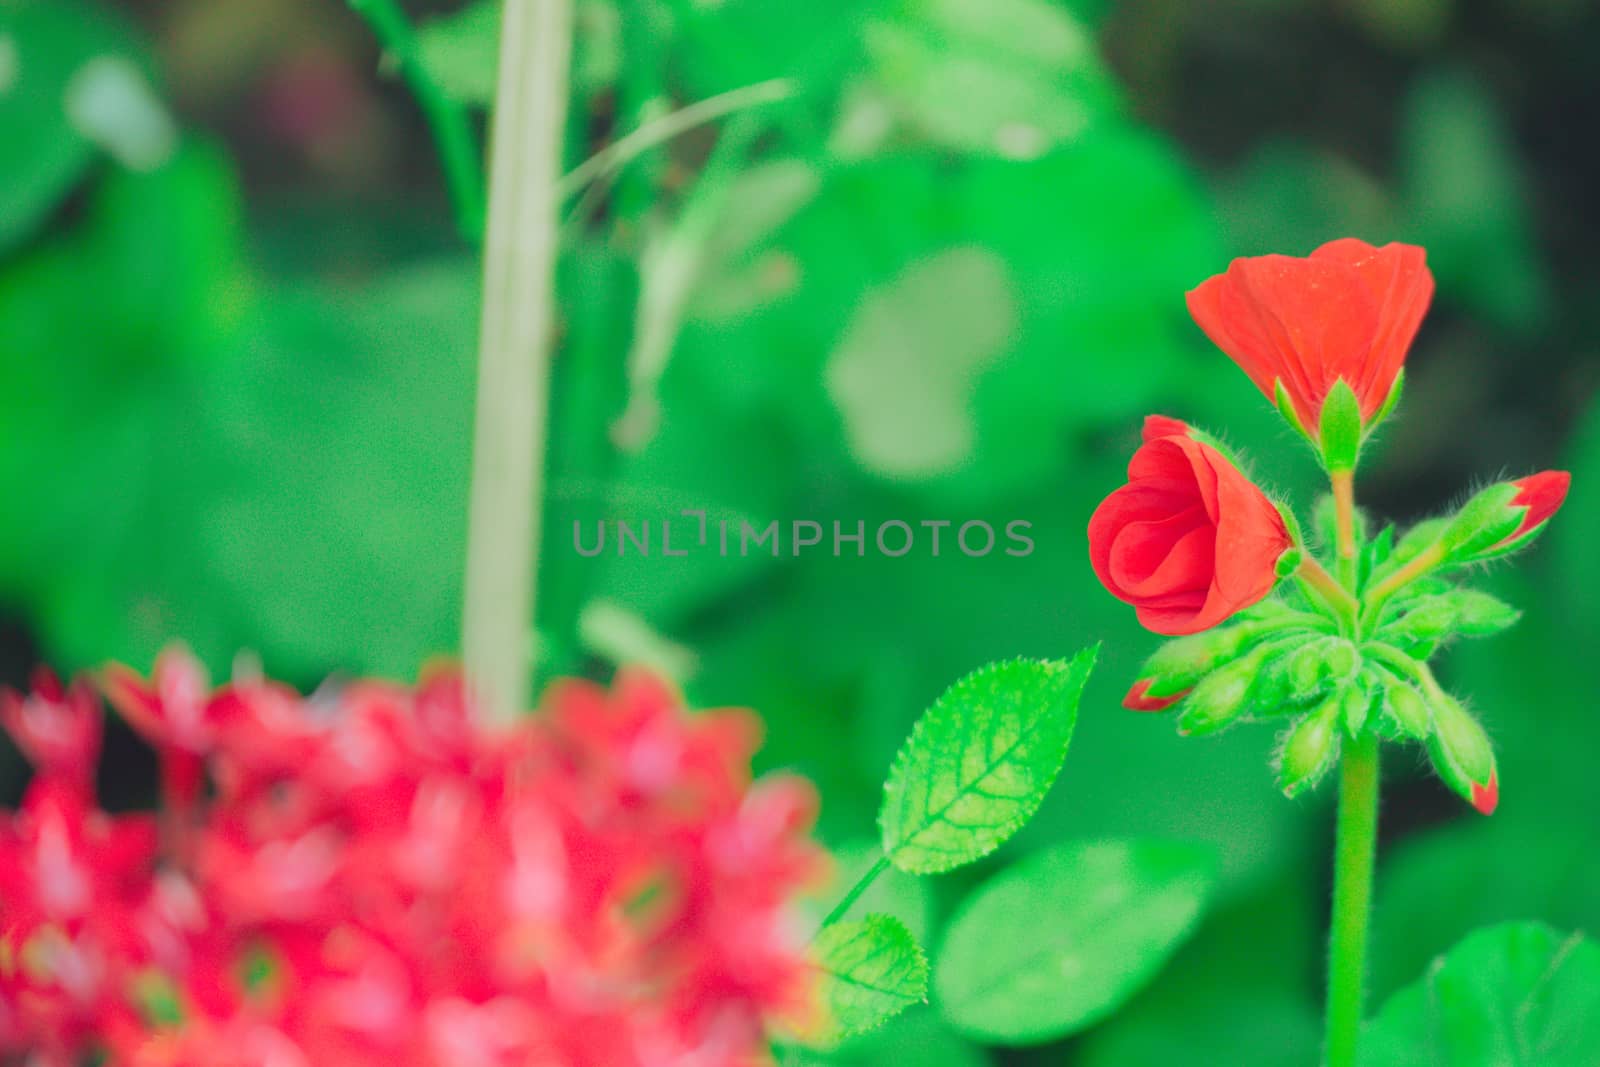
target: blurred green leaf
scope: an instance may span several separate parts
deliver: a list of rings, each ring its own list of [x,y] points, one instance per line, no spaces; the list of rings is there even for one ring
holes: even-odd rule
[[[954,148],[1015,159],[1035,159],[1082,133],[1097,118],[1115,108],[1116,96],[1092,35],[1067,9],[1044,0],[903,0],[866,27],[865,44],[873,69],[871,94],[855,106],[885,107],[923,139]],[[881,92],[882,104],[872,101]]]
[[[1016,327],[1016,299],[1004,262],[985,249],[970,247],[948,250],[913,264],[907,271],[867,297],[857,309],[825,368],[827,387],[842,416],[851,449],[864,468],[887,477],[913,479],[949,471],[969,460],[977,432],[969,406],[976,379],[1002,356]],[[900,402],[885,406],[883,397],[897,392]]]
[[[1401,841],[1380,867],[1374,920],[1371,987],[1378,996],[1385,996],[1420,973],[1443,945],[1450,945],[1478,927],[1536,915],[1563,928],[1600,929],[1600,850],[1597,829],[1545,824],[1530,820],[1502,823],[1498,815],[1490,820],[1475,819]],[[1535,787],[1535,782],[1517,782],[1517,790]],[[1509,865],[1504,858],[1513,853],[1518,859]]]
[[[903,923],[886,915],[870,914],[861,922],[838,922],[822,930],[812,949],[813,958],[824,974],[821,997],[828,1013],[831,1037],[836,1039],[875,1029],[908,1007],[926,1000],[929,970],[927,959]]]
[[[81,99],[85,86],[101,96],[89,102],[102,109],[106,89],[115,93],[118,86],[104,84],[104,71],[122,70],[141,80],[145,77],[144,60],[122,23],[102,7],[69,0],[14,0],[0,7],[0,144],[5,146],[0,156],[0,255],[6,254],[35,230],[85,172],[95,154],[95,142],[72,111],[74,98]],[[122,66],[107,68],[103,61],[112,61]]]
[[[1097,843],[1067,843],[1028,857],[986,882],[954,915],[936,957],[935,988],[939,1009],[959,1030],[987,1042],[1030,1045],[1083,1029],[1106,1016],[1151,979],[1195,926],[1215,879],[1213,857],[1204,846],[1152,841],[1113,841]]]
[[[1365,1031],[1361,1061],[1364,1067],[1404,1067],[1424,1063],[1447,1067],[1585,1067],[1600,1062],[1600,948],[1580,934],[1564,935],[1540,923],[1512,923],[1476,931],[1434,962],[1422,978],[1393,996]]]
[[[909,873],[933,874],[967,864],[995,850],[1034,814],[1060,769],[1076,722],[1079,697],[1095,661],[1096,649],[1087,649],[1068,662],[1011,661],[983,667],[954,684],[921,718],[895,760],[885,785],[880,820],[884,852],[896,867]]]

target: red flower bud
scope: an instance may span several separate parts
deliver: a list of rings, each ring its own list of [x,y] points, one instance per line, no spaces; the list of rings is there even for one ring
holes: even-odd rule
[[[1434,284],[1421,248],[1397,243],[1377,248],[1354,238],[1328,242],[1305,258],[1274,255],[1235,259],[1226,273],[1212,277],[1187,294],[1190,313],[1209,338],[1241,367],[1268,399],[1276,402],[1279,382],[1302,428],[1315,435],[1320,425],[1323,402],[1341,378],[1355,391],[1363,421],[1371,421],[1389,399],[1410,345],[1431,300]]]
[[[1152,679],[1140,679],[1134,683],[1123,700],[1124,708],[1135,711],[1148,712],[1162,711],[1181,700],[1190,690],[1186,690],[1168,697],[1151,696],[1147,694],[1152,684]]]
[[[1474,808],[1484,815],[1492,815],[1498,804],[1498,787],[1497,772],[1492,770],[1486,785],[1473,784],[1471,788],[1471,802]]]
[[[1526,508],[1518,528],[1500,544],[1507,545],[1520,539],[1546,522],[1558,511],[1564,502],[1570,486],[1571,474],[1564,471],[1545,471],[1511,482],[1520,491],[1511,501],[1509,506]]]
[[[1216,449],[1189,436],[1163,436],[1146,442],[1135,454],[1129,466],[1129,484],[1116,490],[1097,508],[1089,523],[1090,560],[1099,579],[1113,595],[1135,607],[1141,624],[1158,634],[1175,635],[1201,632],[1268,595],[1276,581],[1275,563],[1293,543],[1280,513],[1271,500]]]

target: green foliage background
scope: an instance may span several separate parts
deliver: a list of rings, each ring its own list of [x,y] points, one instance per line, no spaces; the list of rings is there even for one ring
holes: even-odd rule
[[[1600,160],[1586,137],[1600,12],[1580,0],[1375,3],[994,0],[580,0],[570,162],[679,106],[778,78],[787,96],[700,127],[634,160],[568,209],[539,641],[547,670],[602,672],[624,657],[667,664],[698,702],[754,705],[768,722],[767,765],[799,768],[824,792],[823,835],[844,852],[871,835],[881,780],[912,720],[950,681],[989,659],[1060,656],[1103,640],[1064,771],[1038,817],[989,864],[915,890],[922,927],[935,929],[992,865],[1068,838],[1139,836],[1209,842],[1221,858],[1218,895],[1198,935],[1126,1010],[1071,1041],[998,1057],[918,1009],[827,1062],[1278,1065],[1315,1058],[1330,798],[1282,799],[1265,767],[1272,737],[1247,730],[1196,743],[1116,705],[1153,640],[1095,583],[1084,556],[1087,514],[1117,482],[1147,410],[1190,419],[1249,452],[1260,479],[1306,503],[1315,469],[1248,383],[1188,322],[1181,295],[1236,254],[1299,253],[1343,234],[1426,244],[1440,292],[1412,359],[1406,400],[1365,475],[1363,500],[1398,520],[1419,518],[1505,470],[1572,469],[1573,499],[1533,558],[1496,579],[1527,615],[1514,631],[1446,664],[1496,737],[1505,800],[1491,821],[1466,813],[1405,754],[1388,762],[1374,992],[1386,997],[1476,926],[1505,919],[1600,927],[1600,826],[1593,785],[1600,730],[1586,687],[1600,622],[1600,410],[1592,410],[1596,347],[1593,186]],[[426,130],[359,20],[340,1],[173,4],[0,0],[0,597],[10,681],[38,659],[76,669],[119,658],[141,667],[179,635],[221,674],[241,647],[298,684],[343,671],[412,677],[426,656],[452,651],[458,630],[477,287],[475,250],[458,236]],[[1031,521],[1033,554],[790,557],[579,557],[572,523],[676,519],[682,508],[750,522]],[[480,104],[494,43],[488,11],[418,4],[427,63],[465,107]],[[140,755],[114,738],[113,792],[138,799]],[[23,772],[7,749],[0,776],[14,797]],[[1216,1058],[1193,1060],[1197,1029]]]

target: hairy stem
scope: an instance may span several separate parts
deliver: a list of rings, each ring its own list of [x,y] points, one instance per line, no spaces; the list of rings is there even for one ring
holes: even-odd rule
[[[1331,474],[1330,479],[1335,505],[1337,548],[1337,571],[1341,582],[1347,589],[1354,590],[1356,582],[1355,540],[1354,523],[1355,514],[1353,472],[1343,471]]]
[[[459,230],[465,239],[475,244],[483,238],[485,194],[480,146],[467,108],[445,92],[423,63],[415,31],[396,0],[349,0],[350,6],[367,21],[416,98],[438,149]]]
[[[1359,615],[1360,605],[1351,592],[1332,575],[1313,556],[1305,555],[1295,573],[1297,578],[1323,600],[1340,616],[1346,627],[1353,627]]]
[[[1371,588],[1366,597],[1367,617],[1375,619],[1385,600],[1399,589],[1430,571],[1443,561],[1445,553],[1442,544],[1436,542]]]
[[[1326,1067],[1355,1067],[1364,1008],[1366,956],[1376,844],[1379,788],[1379,741],[1375,734],[1367,732],[1347,742],[1341,766],[1328,972],[1325,1059]]]
[[[505,723],[526,707],[540,531],[540,502],[547,431],[550,345],[554,313],[553,278],[557,239],[557,188],[567,102],[572,0],[506,0],[494,120],[466,576],[463,645],[468,675],[489,721]]]

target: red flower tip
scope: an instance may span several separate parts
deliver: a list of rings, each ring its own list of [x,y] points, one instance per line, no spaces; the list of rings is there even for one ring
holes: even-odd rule
[[[1180,420],[1160,415],[1148,415],[1143,423],[1142,438],[1146,443],[1168,437],[1192,437],[1192,427]]]
[[[1122,701],[1124,708],[1135,711],[1144,712],[1162,711],[1181,700],[1190,690],[1185,690],[1169,697],[1152,697],[1147,694],[1152,683],[1152,679],[1139,679],[1133,685]]]
[[[1496,771],[1492,771],[1486,785],[1473,784],[1471,790],[1471,802],[1474,808],[1484,815],[1491,815],[1496,810],[1498,803],[1498,783]]]
[[[1191,316],[1212,341],[1240,366],[1267,398],[1275,402],[1277,385],[1280,381],[1301,424],[1315,434],[1324,400],[1341,378],[1356,392],[1363,420],[1373,418],[1388,398],[1435,289],[1422,248],[1396,243],[1375,247],[1354,238],[1328,242],[1305,258],[1271,255],[1233,260],[1226,272],[1210,278],[1187,295]]]
[[[1571,473],[1564,471],[1543,471],[1513,482],[1520,492],[1511,502],[1511,506],[1527,508],[1525,514],[1518,528],[1506,541],[1516,540],[1550,519],[1560,509],[1570,489]]]

